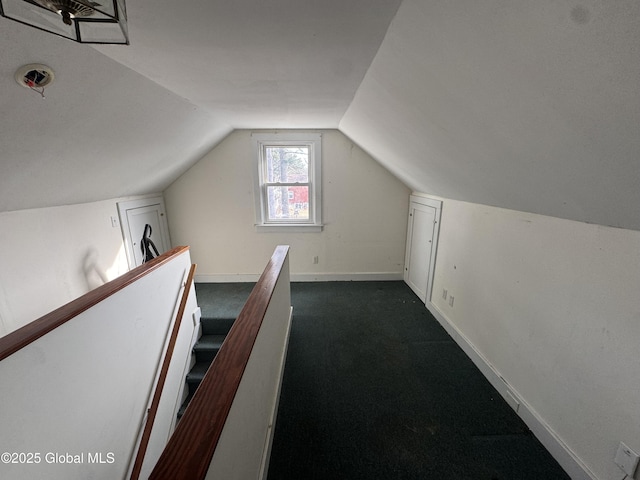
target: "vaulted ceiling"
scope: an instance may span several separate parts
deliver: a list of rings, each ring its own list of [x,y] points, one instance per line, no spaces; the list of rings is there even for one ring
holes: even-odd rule
[[[624,228],[640,229],[640,3],[635,0],[509,0],[322,0],[256,0],[171,2],[167,0],[128,0],[130,46],[90,46],[76,44],[0,17],[0,211],[75,203],[161,191],[235,128],[338,128],[412,188],[445,197]],[[15,84],[14,71],[26,63],[44,63],[55,69],[56,81],[45,91],[46,99]]]

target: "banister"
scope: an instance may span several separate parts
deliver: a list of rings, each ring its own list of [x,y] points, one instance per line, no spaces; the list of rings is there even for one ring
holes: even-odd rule
[[[278,246],[240,313],[221,348],[193,397],[151,474],[149,479],[200,480],[205,478],[232,404],[280,274],[287,258],[289,246]]]
[[[92,290],[74,300],[28,324],[0,338],[0,361],[11,355],[85,311],[170,261],[175,257],[189,250],[189,246],[180,246],[172,249],[144,264],[135,268],[111,281]]]

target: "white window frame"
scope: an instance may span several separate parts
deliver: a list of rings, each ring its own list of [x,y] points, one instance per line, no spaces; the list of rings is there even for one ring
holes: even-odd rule
[[[254,143],[255,160],[254,171],[254,189],[256,220],[256,228],[260,231],[300,231],[322,231],[322,209],[321,167],[322,157],[320,133],[255,133],[251,135]],[[264,156],[265,148],[273,146],[304,146],[309,147],[309,219],[295,219],[274,221],[268,219],[267,189],[266,174],[266,160]]]

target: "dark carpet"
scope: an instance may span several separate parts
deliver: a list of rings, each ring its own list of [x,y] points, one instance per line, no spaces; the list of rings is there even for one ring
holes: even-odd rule
[[[207,318],[224,318],[235,319],[239,314],[253,288],[256,283],[196,283],[195,286],[197,299],[202,313],[202,317]]]
[[[291,284],[294,314],[271,457],[268,480],[427,480],[565,480],[569,478],[518,417],[437,322],[404,282],[318,282]],[[204,317],[236,318],[254,285],[248,283],[195,285]]]
[[[551,480],[569,478],[523,423],[403,282],[321,282],[292,284],[293,321],[270,463],[268,480],[313,480],[317,479],[376,480],[402,479]]]

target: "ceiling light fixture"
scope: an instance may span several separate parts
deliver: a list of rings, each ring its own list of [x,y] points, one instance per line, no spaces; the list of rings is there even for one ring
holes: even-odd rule
[[[126,8],[124,0],[104,0],[100,3],[88,0],[0,0],[0,15],[24,24],[82,43],[107,44],[129,44],[128,33],[126,21]]]

